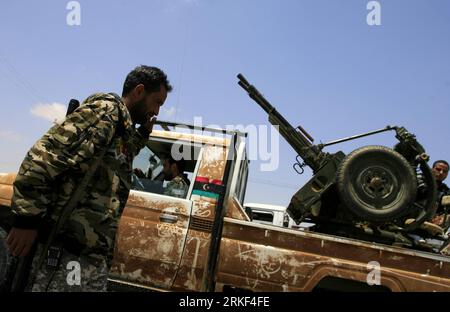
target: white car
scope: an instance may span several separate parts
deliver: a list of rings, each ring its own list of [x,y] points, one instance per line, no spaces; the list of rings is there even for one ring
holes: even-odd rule
[[[257,223],[277,226],[294,229],[306,229],[310,228],[315,225],[313,223],[303,222],[297,225],[292,218],[291,219],[286,211],[286,207],[278,205],[273,205],[257,203],[245,203],[244,206],[247,214],[253,222]]]

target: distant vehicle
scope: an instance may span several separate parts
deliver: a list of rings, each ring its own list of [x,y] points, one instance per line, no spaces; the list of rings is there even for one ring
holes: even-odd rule
[[[244,207],[247,214],[250,218],[252,222],[263,224],[271,225],[294,229],[309,229],[314,225],[313,223],[303,222],[299,224],[296,224],[286,211],[287,207],[279,205],[273,205],[258,203],[245,203]]]
[[[289,216],[286,212],[286,207],[275,205],[264,204],[256,203],[245,203],[244,207],[247,214],[250,218],[252,222],[256,222],[256,223],[272,225],[284,227],[290,227],[291,220]]]

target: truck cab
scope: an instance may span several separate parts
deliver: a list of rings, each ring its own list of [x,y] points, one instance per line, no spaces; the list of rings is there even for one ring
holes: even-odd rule
[[[177,289],[202,290],[205,286],[205,269],[210,248],[211,234],[221,197],[222,203],[232,207],[226,214],[231,217],[236,217],[242,220],[249,220],[242,206],[246,189],[248,173],[248,162],[245,145],[245,134],[214,129],[202,129],[203,133],[212,131],[213,135],[195,134],[195,129],[187,125],[183,130],[190,131],[174,131],[180,124],[163,123],[163,130],[154,130],[146,146],[134,159],[134,172],[133,187],[119,224],[110,282],[114,287],[133,286],[163,289]],[[182,157],[186,164],[184,173],[190,182],[187,192],[182,197],[166,192],[167,181],[162,181],[162,165],[165,157],[171,154],[174,158]]]

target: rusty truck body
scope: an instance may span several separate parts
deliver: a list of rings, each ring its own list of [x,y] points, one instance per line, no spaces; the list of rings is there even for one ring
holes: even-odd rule
[[[202,134],[171,129],[175,124],[161,124],[164,130],[154,130],[146,147],[136,158],[133,166],[146,173],[137,178],[120,221],[110,275],[110,287],[115,289],[171,291],[282,291],[286,292],[319,290],[416,291],[450,291],[450,257],[443,255],[303,230],[293,229],[251,222],[243,207],[247,183],[249,162],[247,158],[245,134],[239,132],[202,128]],[[186,197],[177,198],[164,193],[164,182],[160,180],[163,155],[174,150],[182,151],[188,159],[185,169],[191,182]],[[6,210],[10,205],[15,174],[2,174],[0,178],[0,205]],[[369,286],[374,270],[378,270],[378,285]],[[217,132],[223,136],[205,135],[205,131]]]

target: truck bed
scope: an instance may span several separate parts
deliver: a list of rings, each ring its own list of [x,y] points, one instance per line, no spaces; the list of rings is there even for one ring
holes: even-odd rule
[[[450,291],[450,257],[436,254],[395,247],[318,233],[286,229],[274,226],[257,224],[249,222],[225,218],[221,249],[226,250],[220,257],[219,261],[218,280],[224,285],[230,284],[241,285],[245,288],[257,291],[313,291],[321,281],[327,278],[356,281],[367,285],[367,276],[374,268],[369,263],[377,262],[380,266],[380,283],[391,291]]]

